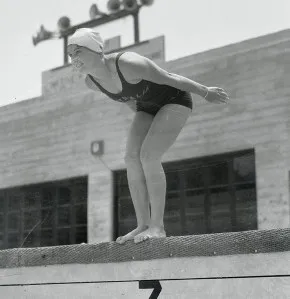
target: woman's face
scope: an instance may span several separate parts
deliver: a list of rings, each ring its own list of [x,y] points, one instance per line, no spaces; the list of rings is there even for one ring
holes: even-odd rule
[[[73,65],[74,69],[82,73],[88,73],[90,69],[96,62],[96,56],[94,52],[84,47],[83,47],[76,45],[69,45],[67,49],[68,50],[68,54],[71,59],[72,67]]]

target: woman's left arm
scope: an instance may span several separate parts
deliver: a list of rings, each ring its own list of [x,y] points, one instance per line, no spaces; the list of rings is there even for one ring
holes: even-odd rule
[[[130,72],[130,76],[138,79],[142,79],[150,81],[158,84],[162,84],[167,85],[192,93],[196,94],[204,98],[210,102],[226,102],[229,98],[225,91],[221,88],[215,87],[207,87],[183,76],[168,72],[160,67],[155,63],[151,60],[147,58],[136,53],[133,53],[128,60],[122,60],[123,68]]]

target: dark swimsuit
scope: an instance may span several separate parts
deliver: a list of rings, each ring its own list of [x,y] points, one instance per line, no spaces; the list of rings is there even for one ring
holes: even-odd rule
[[[142,111],[150,114],[155,116],[160,109],[167,104],[178,104],[190,108],[192,111],[192,98],[190,93],[167,85],[163,85],[157,84],[151,81],[143,80],[136,84],[132,84],[126,81],[119,68],[118,62],[119,58],[124,52],[122,52],[117,55],[116,62],[116,68],[122,84],[122,92],[117,94],[111,93],[105,89],[90,75],[88,75],[90,79],[94,82],[101,91],[102,92],[112,99],[119,102],[126,102],[130,100],[136,101],[136,105],[137,111]]]

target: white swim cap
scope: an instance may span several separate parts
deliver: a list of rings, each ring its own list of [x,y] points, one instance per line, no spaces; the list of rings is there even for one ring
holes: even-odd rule
[[[76,44],[74,45],[76,45],[85,47],[95,52],[100,53],[103,51],[103,47],[104,43],[102,38],[101,38],[100,34],[92,29],[88,28],[82,28],[77,30],[76,30],[74,34],[68,38],[68,45]]]

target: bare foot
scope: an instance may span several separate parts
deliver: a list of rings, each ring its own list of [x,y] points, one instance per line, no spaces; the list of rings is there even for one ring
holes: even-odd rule
[[[163,227],[151,227],[135,236],[134,241],[135,243],[139,243],[148,239],[153,238],[162,238],[166,237],[166,233]]]
[[[143,226],[145,227],[138,227],[124,236],[121,236],[116,239],[116,242],[120,244],[124,244],[125,242],[129,240],[133,240],[135,236],[148,229],[148,226]]]

